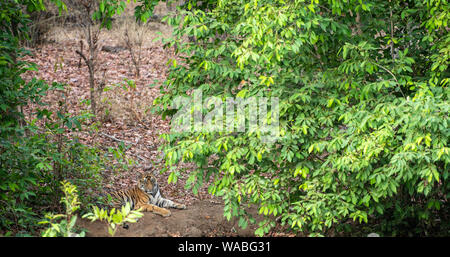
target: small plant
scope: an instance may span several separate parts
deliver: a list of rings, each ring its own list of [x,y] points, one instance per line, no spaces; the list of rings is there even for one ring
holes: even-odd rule
[[[69,182],[65,181],[61,182],[64,195],[61,199],[61,202],[65,204],[66,214],[56,214],[49,213],[45,215],[46,220],[39,222],[39,224],[50,224],[50,227],[43,232],[42,235],[44,237],[56,237],[60,236],[67,237],[84,237],[85,233],[84,231],[79,234],[74,233],[73,230],[75,226],[77,218],[74,214],[80,207],[80,203],[78,197],[77,187]],[[59,223],[55,222],[60,219]]]
[[[126,47],[130,54],[130,58],[135,69],[136,78],[140,78],[140,70],[142,58],[142,49],[144,38],[147,33],[148,27],[145,23],[143,24],[139,24],[134,23],[133,25],[127,22],[124,34],[123,39],[126,45]],[[129,28],[134,25],[134,28]]]
[[[129,79],[124,79],[123,81],[109,85],[104,88],[101,100],[98,107],[98,113],[99,121],[104,122],[113,122],[118,119],[122,119],[129,123],[134,124],[138,123],[146,127],[146,122],[144,121],[145,115],[143,110],[144,101],[142,101],[141,95],[137,88],[136,81]]]
[[[122,206],[121,210],[114,209],[116,208],[111,209],[109,214],[107,210],[101,209],[96,206],[93,207],[93,212],[83,215],[83,218],[86,218],[92,221],[92,222],[97,220],[104,221],[108,222],[108,231],[111,236],[114,236],[119,226],[121,226],[128,222],[129,223],[136,223],[138,219],[142,217],[143,213],[138,210],[131,210],[130,204],[127,202],[125,206]]]

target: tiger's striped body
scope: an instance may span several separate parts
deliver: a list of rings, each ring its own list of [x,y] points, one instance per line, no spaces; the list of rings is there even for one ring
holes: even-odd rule
[[[140,209],[145,212],[153,212],[162,216],[166,217],[171,215],[169,208],[182,209],[186,209],[186,206],[183,204],[177,203],[171,200],[163,198],[160,192],[158,184],[156,179],[153,175],[149,174],[143,174],[139,180],[137,186],[127,190],[123,190],[111,193],[111,195],[115,201],[114,202],[115,205],[123,205],[127,202],[129,202],[132,209]]]

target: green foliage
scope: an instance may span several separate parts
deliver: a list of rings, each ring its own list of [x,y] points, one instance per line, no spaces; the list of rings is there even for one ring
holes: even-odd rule
[[[194,162],[199,169],[190,174],[187,184],[195,193],[205,181],[213,181],[207,191],[225,200],[224,215],[229,219],[233,216],[246,217],[245,204],[255,204],[265,219],[255,233],[262,236],[273,227],[277,218],[292,231],[321,235],[334,228],[340,231],[347,220],[374,225],[376,230],[386,235],[426,235],[431,232],[448,235],[449,222],[447,201],[450,196],[449,170],[450,150],[448,143],[450,134],[448,114],[449,110],[448,66],[450,50],[448,24],[450,16],[448,1],[417,0],[413,1],[300,0],[284,1],[261,0],[257,1],[221,0],[210,4],[209,9],[189,8],[166,20],[174,27],[174,37],[167,45],[177,45],[182,61],[169,60],[170,74],[160,89],[163,94],[154,101],[155,109],[164,117],[174,115],[173,101],[178,96],[189,96],[193,89],[201,89],[204,97],[217,96],[225,103],[225,97],[278,97],[280,101],[280,138],[274,145],[261,141],[262,132],[249,131],[248,126],[244,133],[191,131],[163,135],[166,171],[179,162]],[[175,182],[179,173],[173,172],[168,179]],[[187,36],[196,38],[196,42],[182,40]],[[210,111],[203,105],[203,115]]]
[[[118,228],[126,223],[135,223],[144,215],[140,210],[131,210],[130,203],[128,202],[119,210],[114,208],[109,211],[102,209],[96,206],[92,207],[92,212],[86,213],[88,214],[83,215],[83,218],[86,218],[92,221],[92,222],[98,220],[107,222],[108,226],[108,231],[111,236],[114,236]]]
[[[105,159],[97,148],[84,146],[76,137],[70,136],[68,132],[82,130],[84,122],[92,116],[87,113],[77,116],[69,115],[66,109],[65,98],[66,94],[65,85],[57,83],[49,85],[42,80],[34,78],[27,82],[21,77],[27,70],[36,70],[36,64],[23,61],[23,57],[30,53],[20,46],[20,41],[27,39],[27,35],[29,23],[28,15],[23,12],[24,8],[29,12],[38,11],[46,9],[41,1],[0,1],[0,75],[2,79],[0,83],[0,178],[0,231],[11,231],[17,234],[35,234],[41,212],[47,211],[57,204],[60,198],[59,182],[66,179],[78,187],[82,193],[79,199],[83,206],[87,206],[93,202],[93,194],[100,184],[99,171],[105,168]],[[40,99],[50,91],[60,95],[59,108],[53,111],[48,110]],[[22,108],[33,103],[37,108],[28,113],[26,119]],[[63,1],[53,0],[61,11],[66,9]]]
[[[39,222],[39,224],[50,224],[50,227],[44,231],[43,230],[42,237],[55,237],[59,236],[68,237],[75,235],[74,228],[76,223],[77,217],[74,213],[80,208],[80,203],[78,199],[78,192],[76,187],[69,182],[63,181],[61,185],[64,195],[61,200],[61,203],[64,203],[66,214],[53,214],[49,213],[45,215],[46,220]],[[84,231],[77,235],[83,237],[85,233]],[[57,220],[62,220],[58,223],[56,223]]]
[[[0,145],[1,149],[0,156],[1,161],[0,172],[2,179],[0,183],[0,198],[2,202],[0,223],[3,228],[16,230],[30,228],[36,221],[38,214],[34,210],[54,205],[60,197],[59,182],[65,179],[69,180],[82,191],[80,199],[85,207],[94,202],[94,192],[99,190],[101,179],[100,172],[106,165],[105,158],[98,149],[83,145],[77,138],[68,136],[67,131],[81,129],[81,124],[88,119],[91,115],[77,116],[71,116],[61,110],[54,114],[46,109],[39,109],[35,118],[22,127],[15,125],[16,133],[1,138]],[[36,124],[44,120],[44,126]],[[62,86],[57,83],[53,86]]]
[[[110,29],[112,24],[112,17],[116,15],[120,15],[124,10],[126,8],[126,4],[131,2],[131,0],[100,0],[98,5],[98,9],[94,12],[92,16],[94,20],[100,21],[102,27],[107,27],[105,28]],[[135,8],[135,13],[136,21],[139,22],[144,23],[152,17],[154,8],[160,1],[158,0],[133,0],[134,3],[138,3]]]
[[[99,1],[98,2],[98,7],[94,13],[92,14],[92,18],[95,20],[100,21],[102,27],[107,27],[105,28],[110,29],[112,24],[112,17],[116,15],[120,15],[124,10],[126,7],[126,2],[130,2],[130,0],[126,1],[110,0],[101,0]]]

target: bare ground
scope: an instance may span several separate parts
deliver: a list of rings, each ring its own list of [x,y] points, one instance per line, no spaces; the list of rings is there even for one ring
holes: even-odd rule
[[[196,201],[185,210],[175,210],[171,209],[172,215],[169,217],[164,217],[151,213],[145,213],[143,217],[136,223],[129,224],[128,230],[120,227],[114,236],[120,237],[177,237],[181,236],[186,237],[231,236],[247,237],[254,236],[255,225],[249,225],[246,229],[239,228],[237,219],[233,219],[228,222],[223,215],[223,204],[206,200],[202,201]],[[86,236],[91,237],[105,237],[109,236],[106,223],[98,221],[92,222],[85,220],[80,220],[77,226],[87,229]]]

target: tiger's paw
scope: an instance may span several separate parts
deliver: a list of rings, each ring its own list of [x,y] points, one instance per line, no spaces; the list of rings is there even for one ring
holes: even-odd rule
[[[179,204],[178,207],[178,209],[183,209],[183,210],[187,208],[186,205],[182,204]]]
[[[161,214],[163,217],[167,217],[171,216],[171,213],[172,212],[169,211],[165,212],[161,213]]]

